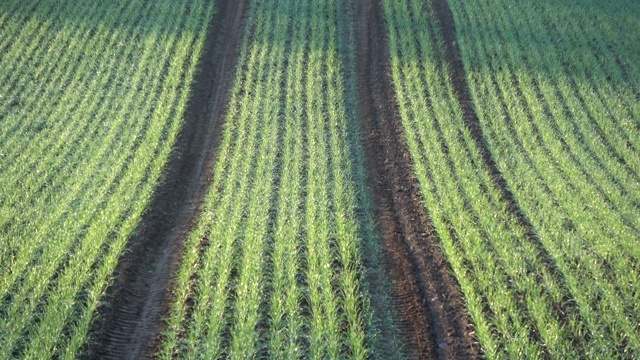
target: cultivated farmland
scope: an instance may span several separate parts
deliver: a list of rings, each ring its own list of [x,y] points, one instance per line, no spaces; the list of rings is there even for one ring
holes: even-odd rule
[[[570,329],[570,334],[585,343],[572,348],[591,357],[629,356],[640,352],[640,302],[637,243],[640,235],[638,163],[638,66],[626,62],[626,56],[639,49],[623,45],[632,32],[637,34],[638,24],[630,21],[615,5],[608,8],[594,2],[586,2],[575,8],[566,8],[560,3],[543,5],[532,2],[524,2],[497,15],[496,9],[502,5],[489,3],[485,8],[453,6],[458,22],[469,16],[468,35],[459,37],[464,60],[467,64],[472,94],[487,141],[516,200],[535,231],[547,258],[564,281],[563,287],[570,291],[572,301],[564,301],[575,308],[564,322]],[[489,45],[491,37],[505,44],[498,57],[487,55],[493,52]],[[493,18],[492,28],[481,30],[486,39],[475,38],[481,31],[473,30],[481,22],[487,24],[483,18]],[[628,33],[618,32],[615,36],[606,28],[619,22],[628,25]],[[616,11],[621,19],[606,18]],[[474,59],[485,64],[475,68]],[[531,14],[523,18],[518,13]],[[487,44],[484,50],[477,46]]]
[[[211,7],[203,1],[156,2],[140,1],[98,2],[50,1],[3,1],[0,7],[0,286],[0,358],[7,359],[15,356],[38,359],[53,357],[73,358],[86,343],[88,332],[120,258],[150,200],[179,131]]]
[[[559,4],[484,2],[464,3],[456,1],[426,5],[418,1],[384,2],[389,25],[392,72],[405,133],[429,213],[464,295],[486,357],[558,357],[625,357],[638,353],[638,292],[637,243],[639,237],[638,168],[638,125],[636,67],[626,66],[619,57],[630,49],[615,47],[625,44],[624,37],[615,39],[592,24],[599,16],[596,3],[568,9]],[[594,22],[608,24],[606,18]]]
[[[345,108],[344,70],[339,51],[345,26],[343,15],[349,8],[332,1],[266,1],[253,3],[248,17],[252,40],[243,44],[237,76],[213,173],[213,178],[199,223],[186,244],[187,252],[174,290],[176,294],[161,352],[161,357],[214,358],[224,355],[235,358],[266,356],[277,358],[363,358],[367,357],[367,315],[360,289],[362,279],[361,250],[363,239],[358,224],[356,183],[351,171],[359,165],[353,137],[353,117]]]
[[[258,358],[427,358],[480,358],[635,358],[640,355],[640,91],[640,4],[634,1],[492,0],[249,0],[5,1],[0,5],[0,358],[156,358],[171,359]]]

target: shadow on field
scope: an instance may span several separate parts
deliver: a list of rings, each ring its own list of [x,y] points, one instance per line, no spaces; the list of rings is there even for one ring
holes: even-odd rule
[[[535,52],[548,55],[564,67],[564,72],[578,83],[597,84],[605,80],[617,87],[638,93],[640,85],[632,83],[629,74],[639,72],[640,47],[636,44],[640,35],[640,2],[630,0],[613,2],[599,0],[583,1],[556,0],[551,3],[528,1],[512,3],[501,13],[502,17],[490,22],[483,22],[472,28],[468,26],[468,20],[457,16],[456,25],[459,36],[469,37],[471,32],[482,34],[504,34],[491,41],[484,41],[486,53],[501,57],[507,47],[518,46],[523,52]],[[43,1],[30,0],[13,7],[5,2],[0,2],[0,13],[26,24],[31,19],[44,20],[53,31],[83,26],[93,31],[106,27],[132,33],[139,33],[141,37],[164,29],[166,23],[157,19],[170,19],[176,16],[177,1],[70,1]],[[523,66],[516,71],[533,72],[546,77],[549,73],[546,64],[534,63],[527,57],[518,62]],[[608,70],[601,75],[589,70],[585,63],[595,63]],[[474,56],[470,62],[470,70],[483,60]],[[535,17],[519,16],[527,13],[539,14],[543,22],[538,21]],[[577,26],[578,21],[590,24],[584,28]],[[182,31],[196,31],[187,25]],[[187,5],[184,11],[190,12],[191,8]],[[582,15],[587,21],[578,20]]]
[[[17,7],[4,1],[0,3],[0,14],[14,20],[19,21],[26,24],[33,20],[40,24],[46,24],[55,30],[64,27],[85,27],[89,29],[105,28],[109,30],[118,30],[131,33],[139,31],[142,35],[166,28],[166,24],[158,19],[170,19],[178,17],[177,12],[184,0],[174,1],[125,1],[121,0],[107,1],[77,1],[67,0],[57,1],[51,0],[45,1],[29,0],[21,2]],[[184,12],[190,13],[191,7],[187,5]]]
[[[486,0],[486,5],[475,6],[453,1],[456,31],[458,41],[465,39],[465,46],[472,46],[474,36],[481,36],[483,49],[470,49],[470,58],[467,64],[467,71],[477,71],[486,60],[479,50],[484,51],[488,57],[493,58],[493,71],[500,71],[507,66],[508,51],[520,52],[520,57],[514,61],[513,71],[530,74],[535,78],[555,83],[557,75],[552,73],[551,68],[556,69],[565,77],[579,86],[596,87],[604,81],[617,90],[638,96],[640,84],[636,83],[640,66],[637,60],[640,56],[640,47],[636,44],[640,35],[640,3],[632,1],[611,2],[582,0],[578,1],[558,0],[551,2],[528,1],[514,2],[503,8],[502,1]],[[504,9],[490,14],[488,9]],[[536,16],[526,16],[522,14],[532,14]],[[537,62],[538,56],[544,60]]]

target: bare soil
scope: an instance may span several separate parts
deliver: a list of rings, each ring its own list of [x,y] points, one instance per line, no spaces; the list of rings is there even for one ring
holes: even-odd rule
[[[385,19],[379,0],[361,0],[359,4],[357,29],[358,85],[361,126],[365,141],[366,161],[374,198],[376,219],[386,251],[386,261],[394,286],[394,296],[401,319],[400,329],[412,352],[410,356],[423,359],[477,358],[479,350],[475,344],[470,321],[464,309],[463,300],[449,265],[438,248],[438,240],[431,226],[419,189],[417,180],[413,174],[411,159],[405,140],[390,76],[390,68]]]
[[[178,271],[185,238],[194,225],[209,184],[211,180],[210,170],[213,164],[234,77],[236,64],[244,31],[244,23],[247,6],[247,0],[218,0],[215,13],[208,30],[205,47],[193,87],[184,125],[166,169],[164,182],[159,186],[150,206],[128,247],[116,270],[114,283],[107,291],[106,305],[99,310],[100,318],[91,332],[96,341],[89,349],[87,357],[105,359],[134,359],[151,358],[158,344],[159,336],[164,324],[163,317],[168,311],[173,283],[173,275]]]

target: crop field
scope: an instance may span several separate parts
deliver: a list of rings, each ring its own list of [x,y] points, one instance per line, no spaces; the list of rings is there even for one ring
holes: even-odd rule
[[[74,358],[87,340],[87,334],[120,257],[125,250],[127,242],[148,204],[179,131],[189,92],[211,7],[203,1],[156,2],[142,1],[96,2],[52,1],[3,1],[0,7],[0,339],[0,358]],[[190,16],[185,13],[186,7],[191,7]],[[176,11],[185,15],[173,16]]]
[[[147,358],[180,359],[254,358],[459,359],[632,359],[640,356],[640,5],[637,1],[491,0],[191,0],[69,1],[8,0],[0,2],[0,359]]]
[[[217,358],[223,355],[233,358],[253,358],[260,355],[278,358],[366,358],[366,326],[359,286],[361,265],[356,208],[356,186],[348,174],[351,168],[348,115],[344,107],[345,93],[338,50],[340,39],[340,5],[332,1],[303,2],[291,0],[251,3],[252,41],[241,50],[241,63],[213,173],[214,177],[197,227],[185,245],[188,250],[178,276],[176,301],[172,308],[168,331],[162,346],[161,357]]]
[[[383,2],[388,20],[392,72],[405,132],[428,212],[458,280],[485,356],[492,358],[582,357],[597,358],[631,357],[638,353],[640,321],[637,242],[639,238],[638,159],[637,142],[639,138],[637,66],[621,61],[637,50],[622,36],[594,25],[620,22],[637,35],[638,23],[627,23],[624,14],[615,19],[599,18],[616,12],[615,8],[601,13],[603,5],[592,2],[571,9],[560,3],[486,1],[469,3],[450,1],[450,9],[437,2],[427,7],[421,1]],[[456,27],[456,38],[446,35],[451,26]]]
[[[570,295],[572,309],[564,323],[566,335],[552,338],[562,349],[573,350],[591,357],[629,356],[640,352],[640,290],[637,245],[640,233],[638,143],[639,138],[638,66],[622,62],[639,54],[624,38],[639,29],[637,23],[627,19],[623,10],[587,2],[576,8],[523,2],[506,11],[497,10],[502,4],[490,4],[484,8],[453,6],[458,22],[468,21],[468,36],[459,37],[473,98],[487,141],[499,168],[524,214],[530,221],[546,257],[563,281],[562,286]],[[626,34],[605,29],[620,24],[628,25]],[[505,43],[501,53],[491,48],[491,44]],[[486,20],[494,18],[492,27],[488,30]],[[537,328],[541,335],[545,330],[542,322]],[[558,313],[554,316],[561,320],[566,314]],[[613,13],[618,13],[617,19],[607,18]]]

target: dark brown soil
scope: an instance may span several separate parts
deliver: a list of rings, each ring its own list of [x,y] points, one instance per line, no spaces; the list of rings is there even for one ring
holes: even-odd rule
[[[412,164],[405,140],[390,76],[390,65],[384,16],[378,0],[361,0],[359,4],[357,41],[359,102],[361,117],[361,126],[365,140],[366,162],[374,195],[375,215],[387,255],[386,265],[389,269],[394,286],[394,295],[401,318],[400,328],[412,352],[410,356],[423,359],[477,358],[479,350],[475,345],[470,321],[465,312],[458,286],[449,266],[437,246],[438,241],[430,224],[412,168]]]
[[[204,196],[211,180],[210,171],[221,132],[224,115],[234,77],[236,63],[244,30],[244,20],[247,7],[246,0],[218,0],[214,17],[209,26],[205,47],[192,90],[192,97],[186,113],[186,120],[165,172],[165,179],[158,189],[147,212],[129,245],[116,270],[114,284],[107,290],[107,304],[100,309],[100,319],[93,328],[91,334],[96,340],[87,353],[89,358],[112,359],[139,359],[152,357],[163,325],[163,317],[167,312],[170,301],[173,275],[179,267],[184,240],[197,219]]]

